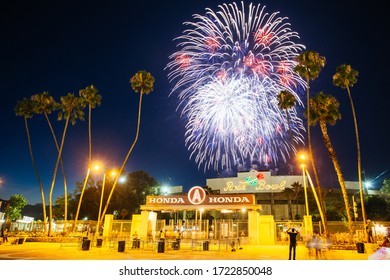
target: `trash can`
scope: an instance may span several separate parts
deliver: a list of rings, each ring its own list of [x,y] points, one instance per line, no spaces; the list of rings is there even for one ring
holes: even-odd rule
[[[90,248],[90,244],[91,240],[84,238],[83,237],[82,246],[82,250],[84,251],[88,251]]]
[[[356,243],[357,248],[357,252],[360,253],[364,253],[364,243]]]
[[[132,248],[139,249],[140,247],[140,239],[134,239],[132,243]]]
[[[165,241],[160,241],[162,240],[158,241],[158,253],[164,253],[165,247]]]
[[[96,247],[100,247],[98,248],[102,247],[103,239],[98,238],[97,240]]]
[[[203,244],[203,251],[208,251],[209,249],[209,241],[204,241]]]
[[[172,249],[175,250],[179,250],[180,248],[180,241],[176,240],[177,241],[173,241],[172,244]]]
[[[125,241],[118,241],[118,252],[125,252]]]
[[[23,237],[18,239],[18,244],[24,244],[25,242],[25,238]]]

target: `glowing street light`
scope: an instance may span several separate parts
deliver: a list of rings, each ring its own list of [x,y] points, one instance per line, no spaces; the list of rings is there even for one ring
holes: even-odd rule
[[[97,236],[99,236],[100,224],[100,220],[102,204],[103,200],[105,184],[107,172],[104,172],[103,179],[101,195],[100,199],[99,208],[97,223],[96,230]],[[111,176],[114,177],[116,176],[117,172],[115,170],[111,170],[110,173]]]
[[[107,177],[108,175],[110,179],[115,179],[118,173],[116,170],[112,169],[111,169],[104,172],[103,179],[101,195],[100,199],[98,217],[96,229],[97,234],[99,235],[99,233],[100,225],[103,219],[103,217],[101,217],[102,213],[101,213],[103,201],[105,185]],[[118,178],[118,182],[121,183],[127,182],[125,181],[127,180],[126,176],[122,176]]]
[[[81,192],[78,205],[76,212],[75,219],[74,217],[73,232],[77,231],[76,230],[76,227],[80,209],[84,193],[90,174],[91,170],[95,171],[99,171],[101,168],[101,163],[97,162],[92,163],[94,164],[89,164],[88,167],[87,172]]]
[[[300,165],[302,169],[303,182],[304,188],[305,201],[306,215],[309,216],[308,198],[307,195],[307,185],[306,181],[305,170],[306,166],[304,162],[306,161],[306,156],[305,154],[301,154],[299,157],[300,161],[301,161],[301,165]]]

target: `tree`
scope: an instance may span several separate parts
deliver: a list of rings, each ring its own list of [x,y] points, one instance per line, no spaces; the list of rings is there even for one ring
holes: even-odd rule
[[[122,221],[129,213],[129,211],[128,210],[124,208],[125,209],[122,209],[120,213]]]
[[[354,103],[352,98],[350,88],[356,84],[359,73],[349,65],[343,64],[337,67],[336,72],[333,77],[333,85],[337,86],[347,90],[352,112],[354,124],[356,141],[357,149],[357,157],[358,179],[359,185],[361,206],[363,222],[364,224],[364,229],[366,226],[366,216],[364,204],[363,193],[362,173],[361,162],[361,156],[359,136],[358,129],[357,119],[355,111]]]
[[[298,63],[294,69],[301,77],[305,79],[307,86],[306,84],[307,109],[306,107],[307,115],[307,119],[310,120],[310,81],[318,78],[319,74],[325,65],[326,61],[325,57],[319,55],[319,53],[314,51],[305,51],[295,58]],[[322,212],[325,212],[325,208],[324,201],[322,196],[321,187],[314,159],[312,148],[311,137],[311,133],[309,121],[307,123],[307,134],[308,138],[309,154],[311,163],[317,186],[318,192],[319,201],[321,206]],[[326,217],[325,218],[324,225],[324,229],[325,235],[327,232],[327,226]]]
[[[384,179],[382,187],[380,189],[381,193],[385,194],[390,195],[390,179]]]
[[[71,205],[73,204],[72,201],[72,194],[68,194],[68,198],[65,200],[63,195],[58,196],[55,201],[53,209],[53,218],[59,220],[64,220],[64,222],[66,221],[65,216],[65,201],[67,201],[68,213],[71,213],[76,210],[72,208]],[[64,229],[64,231],[67,231],[67,229]],[[66,225],[66,223],[63,224]]]
[[[155,79],[150,73],[145,71],[146,70],[141,70],[136,73],[130,80],[131,87],[136,93],[140,93],[139,105],[138,110],[138,117],[137,128],[135,138],[125,158],[117,175],[115,179],[103,211],[101,216],[99,219],[102,221],[105,214],[107,210],[113,193],[117,184],[119,177],[122,173],[129,157],[134,147],[137,142],[140,128],[142,101],[143,94],[148,94],[153,91],[154,87],[154,83]]]
[[[368,218],[369,216],[371,220],[389,220],[390,218],[390,203],[386,201],[383,197],[377,196],[372,196],[367,199],[366,203],[366,207]]]
[[[89,145],[88,162],[88,167],[87,174],[85,178],[83,187],[80,196],[76,213],[74,221],[74,225],[73,230],[76,230],[76,225],[79,215],[80,208],[82,201],[85,189],[87,183],[91,168],[92,160],[92,142],[91,123],[92,121],[91,114],[92,109],[96,107],[96,106],[100,106],[102,97],[98,93],[98,89],[92,85],[91,85],[83,89],[82,88],[79,92],[81,104],[84,107],[88,105],[88,136],[89,142],[88,140]]]
[[[278,104],[279,108],[283,110],[285,110],[288,125],[288,129],[292,147],[295,147],[293,139],[291,127],[290,123],[291,123],[290,119],[289,110],[295,106],[296,100],[295,96],[289,91],[287,90],[282,90],[277,96]]]
[[[339,109],[340,104],[334,96],[328,95],[321,92],[314,97],[310,99],[310,119],[308,119],[310,125],[315,125],[319,123],[325,145],[327,149],[335,169],[341,189],[344,201],[347,216],[349,225],[349,232],[352,238],[353,230],[353,226],[352,222],[351,209],[343,176],[340,166],[327,129],[327,124],[331,125],[335,125],[338,119],[341,119],[341,115]]]
[[[34,107],[34,114],[43,114],[46,120],[54,140],[57,151],[58,154],[59,150],[59,146],[58,141],[51,122],[48,116],[60,106],[54,99],[47,91],[45,91],[34,95],[30,98],[34,101],[35,106]],[[66,225],[67,213],[67,184],[64,165],[61,156],[60,163],[63,177],[64,187],[64,195],[65,199],[64,212],[65,223]]]
[[[293,187],[291,188],[286,188],[282,191],[283,195],[287,198],[288,206],[288,216],[289,220],[291,220],[293,219],[292,212],[291,202],[296,199],[299,189],[299,184],[300,183],[295,182],[294,184],[298,184],[298,185],[290,185]]]
[[[155,190],[158,185],[158,181],[143,170],[132,172],[127,174],[126,178],[126,182],[122,184],[120,190],[116,194],[116,206],[114,203],[112,210],[116,209],[117,210],[125,209],[129,210],[129,213],[132,214],[140,213],[140,206],[146,203],[146,196],[154,194]]]
[[[10,220],[15,220],[21,217],[21,215],[23,208],[27,205],[27,201],[25,197],[23,195],[15,194],[10,197],[9,202],[5,211],[5,212],[7,216]]]
[[[52,223],[53,192],[54,188],[59,162],[61,158],[67,130],[70,121],[73,126],[76,123],[77,119],[84,120],[84,113],[81,106],[79,98],[76,98],[73,93],[67,93],[69,94],[60,98],[61,101],[59,105],[60,111],[58,114],[58,120],[65,120],[65,123],[62,135],[61,143],[59,147],[58,155],[54,170],[50,189],[49,198],[49,231],[48,233],[51,237]]]
[[[42,182],[35,160],[32,147],[31,140],[28,123],[28,119],[32,118],[34,113],[34,101],[30,99],[24,98],[22,100],[17,102],[15,109],[15,114],[18,116],[22,116],[24,119],[25,126],[27,137],[30,156],[34,170],[36,174],[38,182],[41,195],[42,207],[44,223],[44,231],[46,231],[46,211],[45,196]]]

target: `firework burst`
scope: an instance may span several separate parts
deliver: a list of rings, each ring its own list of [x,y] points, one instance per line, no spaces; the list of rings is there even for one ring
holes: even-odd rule
[[[287,120],[284,111],[278,108],[277,95],[283,90],[287,90],[294,94],[298,105],[303,106],[296,89],[305,87],[305,83],[293,70],[296,64],[294,58],[304,49],[303,45],[293,42],[299,39],[298,34],[291,30],[287,18],[278,16],[278,12],[270,14],[265,12],[265,6],[250,4],[247,9],[242,1],[240,7],[235,3],[220,5],[217,12],[207,8],[205,15],[193,15],[193,21],[184,23],[187,27],[181,36],[176,37],[178,50],[170,56],[170,61],[166,67],[169,71],[168,77],[173,86],[171,94],[176,96],[179,100],[178,110],[186,122],[185,143],[199,167],[203,165],[205,170],[211,169],[220,170],[229,168],[248,162],[254,162],[262,164],[276,163],[281,159],[285,161],[295,148],[289,137]],[[289,112],[295,143],[303,142],[302,132],[304,128],[295,108],[291,108]]]

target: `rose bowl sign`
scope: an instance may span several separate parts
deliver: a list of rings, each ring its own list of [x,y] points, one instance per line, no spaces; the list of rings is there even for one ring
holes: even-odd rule
[[[174,205],[205,205],[203,206],[212,205],[255,205],[255,199],[253,194],[231,194],[209,195],[206,192],[202,187],[196,186],[189,190],[187,196],[183,195],[161,196],[146,196],[146,205],[150,206],[155,205],[163,206]]]

